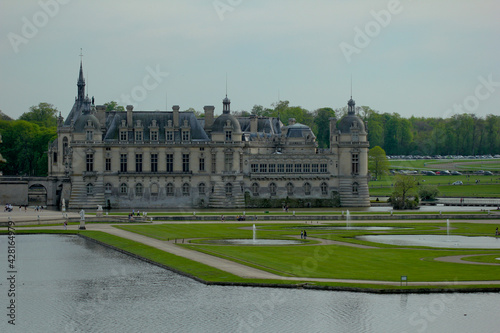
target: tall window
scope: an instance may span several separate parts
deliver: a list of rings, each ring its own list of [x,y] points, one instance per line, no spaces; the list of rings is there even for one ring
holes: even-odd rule
[[[276,164],[269,164],[269,173],[275,173],[276,171]]]
[[[182,133],[182,141],[189,141],[190,139],[190,131],[188,130],[183,130]]]
[[[320,163],[320,172],[322,173],[326,173],[328,172],[327,165],[326,163],[322,163],[321,165]]]
[[[230,130],[226,130],[225,133],[225,141],[232,141],[232,131]]]
[[[259,164],[254,163],[252,164],[251,165],[251,172],[254,173],[258,172],[259,170]]]
[[[318,164],[312,164],[312,173],[318,173]]]
[[[120,172],[127,172],[127,154],[121,154],[120,157]]]
[[[211,161],[212,167],[211,165],[212,171],[211,169],[212,173],[216,173],[216,154],[214,153],[212,153]]]
[[[278,168],[277,172],[279,173],[283,173],[284,171],[284,164],[278,164]]]
[[[170,141],[169,142],[173,141],[174,138],[173,131],[169,130],[167,131],[166,132],[166,141]]]
[[[224,154],[225,158],[225,171],[232,171],[233,169],[233,153],[231,152],[227,152]]]
[[[199,159],[199,171],[205,171],[205,158],[201,157]]]
[[[293,171],[293,164],[286,164],[286,173],[292,173]]]
[[[111,193],[112,191],[112,184],[110,183],[106,183],[105,188],[105,192],[107,193]]]
[[[260,173],[267,173],[267,166],[269,165],[262,163],[264,164],[260,164]]]
[[[94,192],[93,189],[94,187],[92,183],[88,183],[86,186],[86,194],[90,196],[91,194],[92,196]]]
[[[294,168],[295,173],[301,173],[302,171],[302,165],[300,164],[296,164],[295,163]]]
[[[136,163],[136,172],[142,172],[143,170],[143,155],[141,154],[137,154],[135,155]]]
[[[259,184],[257,183],[253,183],[251,186],[251,188],[253,196],[258,196],[259,194]]]
[[[120,141],[127,141],[127,130],[121,130],[120,133]]]
[[[182,186],[182,195],[185,196],[189,196],[190,194],[190,185],[188,183],[184,183]]]
[[[286,186],[288,196],[289,195],[293,195],[294,187],[292,183],[288,183]]]
[[[158,130],[151,130],[150,133],[150,141],[158,141]]]
[[[200,183],[198,186],[199,195],[205,195],[206,187],[207,186],[203,183]]]
[[[310,195],[311,193],[311,185],[309,183],[305,183],[304,186],[304,191],[305,195]]]
[[[137,183],[139,184],[136,184],[135,189],[135,195],[138,196],[142,196],[143,194],[143,185],[141,183]]]
[[[227,197],[228,197],[232,196],[233,188],[232,184],[231,183],[227,183],[225,186],[225,193]]]
[[[93,167],[94,161],[94,157],[92,153],[88,153],[90,154],[86,154],[86,171],[91,172],[95,169]]]
[[[310,164],[304,164],[303,167],[303,172],[305,173],[309,173],[310,171]]]
[[[174,187],[172,183],[168,183],[166,186],[166,196],[174,196]]]
[[[324,182],[322,183],[321,184],[321,191],[322,195],[327,195],[328,193],[328,185]]]
[[[352,191],[354,195],[357,195],[358,193],[358,187],[359,187],[358,183],[353,183],[352,186]]]
[[[86,133],[86,140],[89,141],[93,140],[93,131],[89,130],[87,130]]]
[[[53,155],[53,163],[56,164],[57,162],[57,152],[54,152]]]
[[[270,193],[271,196],[275,196],[277,192],[277,187],[275,183],[270,183],[269,187]]]
[[[151,172],[157,172],[158,170],[158,154],[156,153],[152,153],[150,157],[151,165]]]
[[[182,154],[182,171],[185,172],[189,172],[189,154]]]
[[[106,158],[105,163],[105,171],[111,171],[111,158]]]
[[[128,190],[128,187],[126,183],[122,183],[120,186],[120,193],[123,194],[127,194]]]
[[[359,174],[359,154],[355,153],[353,153],[352,156],[352,174]]]
[[[171,173],[173,172],[173,154],[169,154],[171,153],[167,154],[166,155],[166,172]]]
[[[143,139],[143,132],[139,130],[136,130],[135,133],[135,141],[142,141]]]

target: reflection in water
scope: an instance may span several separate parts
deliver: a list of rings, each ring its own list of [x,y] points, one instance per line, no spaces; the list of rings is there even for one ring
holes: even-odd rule
[[[360,293],[264,288],[207,286],[171,272],[132,258],[75,236],[37,235],[17,235],[18,270],[17,322],[15,328],[8,324],[4,315],[0,322],[0,332],[404,332],[450,332],[494,332],[500,325],[497,312],[500,295],[495,293],[479,294],[384,295]],[[7,285],[2,281],[0,287],[2,307],[6,306]],[[0,236],[0,249],[7,249],[7,236]]]

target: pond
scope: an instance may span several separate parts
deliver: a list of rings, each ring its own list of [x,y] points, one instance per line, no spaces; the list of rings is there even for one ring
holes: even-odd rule
[[[16,240],[17,264],[16,287],[16,326],[7,324],[7,264],[6,255],[1,264],[3,276],[0,286],[0,305],[4,309],[0,321],[0,332],[293,332],[496,332],[500,326],[498,311],[499,293],[461,294],[413,294],[393,295],[289,289],[218,286],[208,286],[158,267],[133,258],[76,236],[48,235],[17,235]],[[4,254],[7,250],[7,236],[0,236],[0,249]]]

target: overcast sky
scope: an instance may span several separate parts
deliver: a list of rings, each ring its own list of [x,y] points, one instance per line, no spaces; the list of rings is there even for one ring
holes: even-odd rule
[[[165,0],[147,1],[105,0],[5,0],[0,3],[0,110],[16,119],[31,106],[44,102],[52,103],[66,118],[74,102],[80,61],[80,48],[83,48],[83,66],[89,95],[99,104],[115,100],[121,105],[134,104],[136,110],[164,110],[177,103],[184,110],[191,107],[201,111],[204,105],[216,105],[216,113],[221,113],[227,78],[232,110],[251,110],[255,104],[269,107],[279,99],[312,111],[321,107],[344,107],[350,96],[352,74],[354,98],[358,106],[366,105],[381,112],[398,113],[403,116],[448,117],[455,113],[500,114],[500,2],[496,0],[400,0],[367,1],[327,0]]]

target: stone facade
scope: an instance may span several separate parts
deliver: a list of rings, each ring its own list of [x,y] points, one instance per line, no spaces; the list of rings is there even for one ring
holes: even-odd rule
[[[49,146],[49,177],[72,184],[70,191],[64,191],[62,195],[70,209],[94,208],[98,205],[114,208],[243,208],[265,202],[267,206],[280,206],[284,203],[306,206],[332,206],[335,201],[342,206],[369,206],[368,181],[368,145],[365,124],[355,115],[353,99],[349,100],[349,113],[338,122],[335,118],[330,119],[330,149],[318,149],[314,134],[310,128],[291,119],[285,127],[277,117],[236,117],[230,113],[230,100],[226,97],[223,101],[223,114],[214,117],[215,106],[204,106],[204,118],[197,119],[193,112],[180,112],[177,105],[168,112],[134,111],[132,106],[127,106],[127,111],[106,111],[104,106],[95,105],[85,94],[85,85],[81,66],[77,96],[73,108],[65,121],[60,115],[58,123],[58,138]]]

